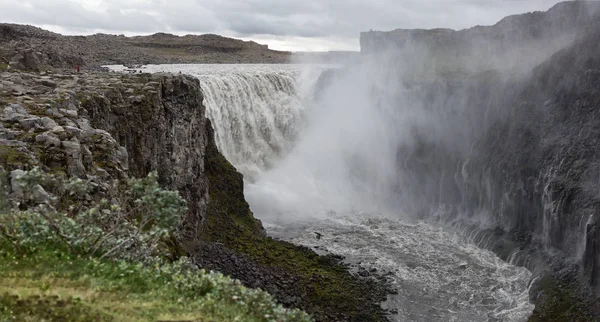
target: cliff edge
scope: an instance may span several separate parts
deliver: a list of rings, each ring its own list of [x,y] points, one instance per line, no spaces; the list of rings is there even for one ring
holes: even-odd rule
[[[187,204],[187,211],[180,220],[179,227],[171,227],[174,237],[166,242],[170,259],[188,255],[198,267],[222,272],[240,280],[247,286],[267,290],[286,306],[300,308],[311,314],[317,321],[386,321],[386,313],[379,304],[385,300],[387,291],[378,280],[356,278],[350,274],[339,258],[319,256],[309,249],[266,237],[260,221],[254,218],[243,196],[243,177],[219,152],[214,142],[214,134],[202,103],[203,98],[198,80],[192,77],[161,74],[74,73],[58,70],[42,72],[22,72],[14,71],[0,73],[0,106],[2,110],[0,133],[0,165],[5,171],[12,205],[23,209],[48,204],[56,205],[56,211],[69,213],[74,210],[65,203],[53,201],[62,188],[52,186],[40,187],[34,200],[21,201],[15,177],[22,171],[37,167],[46,173],[65,178],[80,178],[96,187],[90,192],[89,200],[119,200],[119,184],[128,178],[144,177],[153,171],[157,172],[159,186],[178,191]]]

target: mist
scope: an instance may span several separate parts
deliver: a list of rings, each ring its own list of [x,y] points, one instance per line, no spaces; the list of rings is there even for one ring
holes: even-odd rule
[[[440,213],[439,208],[449,204],[465,206],[468,175],[464,167],[468,162],[474,144],[494,125],[512,115],[512,107],[504,105],[505,98],[516,96],[535,67],[577,39],[577,29],[565,27],[564,22],[550,15],[544,18],[549,28],[540,35],[530,35],[526,30],[515,34],[512,24],[521,23],[510,18],[499,22],[495,29],[481,27],[460,31],[449,30],[376,32],[363,34],[363,52],[359,61],[335,67],[321,76],[304,111],[305,126],[299,131],[290,152],[256,180],[246,186],[246,196],[254,212],[261,218],[294,221],[309,218],[325,218],[332,213],[353,213],[378,214],[398,218],[421,218]],[[471,213],[467,217],[479,221],[481,226],[493,226],[490,216],[472,213],[479,205],[468,205]]]

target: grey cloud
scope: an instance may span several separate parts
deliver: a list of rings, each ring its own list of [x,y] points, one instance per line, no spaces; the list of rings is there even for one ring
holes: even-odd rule
[[[493,24],[507,15],[537,10],[546,10],[560,0],[524,0],[520,1],[502,0],[401,0],[190,0],[0,0],[0,21],[57,26],[63,30],[85,33],[98,30],[115,33],[149,33],[159,31],[178,33],[215,33],[241,37],[257,37],[262,38],[277,37],[326,39],[330,38],[347,39],[357,38],[360,31],[371,30],[390,30],[398,28],[434,28],[439,27],[460,29],[479,24]]]

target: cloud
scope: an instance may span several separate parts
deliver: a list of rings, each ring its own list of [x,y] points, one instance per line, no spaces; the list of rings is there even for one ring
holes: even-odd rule
[[[460,29],[478,25],[493,24],[508,15],[538,10],[546,10],[560,0],[401,0],[253,0],[18,0],[0,0],[0,21],[31,24],[70,34],[88,34],[100,31],[109,33],[146,34],[161,31],[179,34],[192,33],[215,33],[234,37],[270,40],[271,47],[286,49],[297,47],[304,49],[321,49],[325,43],[335,47],[329,49],[358,49],[358,33],[367,30],[390,30],[398,28],[447,28]]]

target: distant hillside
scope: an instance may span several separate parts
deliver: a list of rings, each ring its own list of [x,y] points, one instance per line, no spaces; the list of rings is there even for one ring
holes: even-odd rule
[[[45,63],[53,67],[70,67],[77,65],[99,66],[106,64],[149,64],[172,63],[285,63],[289,62],[290,52],[270,50],[267,45],[262,45],[252,41],[245,41],[211,34],[178,36],[164,33],[159,33],[148,36],[127,37],[120,35],[97,34],[89,36],[65,36],[32,26],[13,24],[0,24],[0,63],[7,63],[24,49],[42,53]]]

